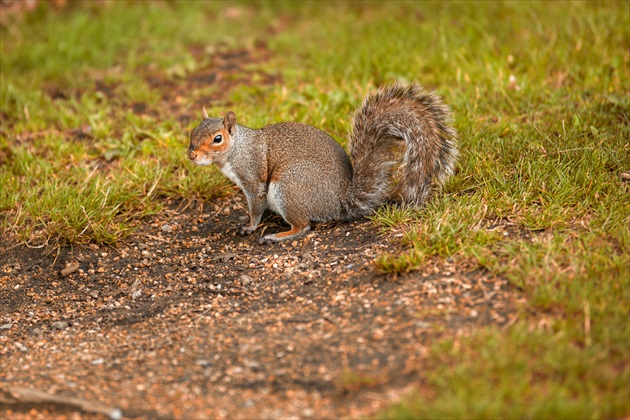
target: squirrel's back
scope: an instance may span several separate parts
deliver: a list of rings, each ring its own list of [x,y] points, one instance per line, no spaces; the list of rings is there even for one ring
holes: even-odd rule
[[[269,182],[274,184],[274,194],[280,198],[294,211],[300,211],[311,221],[331,221],[345,218],[341,198],[347,193],[352,177],[352,164],[346,152],[334,139],[324,132],[312,126],[295,122],[283,122],[264,127],[259,131],[268,149],[268,166]]]

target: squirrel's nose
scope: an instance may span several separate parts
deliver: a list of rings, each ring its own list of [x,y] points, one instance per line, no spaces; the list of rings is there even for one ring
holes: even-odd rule
[[[197,153],[196,152],[191,150],[188,154],[189,158],[189,159],[193,160],[196,159],[197,155]]]

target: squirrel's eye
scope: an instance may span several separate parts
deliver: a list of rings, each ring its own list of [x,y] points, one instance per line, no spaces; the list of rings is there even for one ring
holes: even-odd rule
[[[217,135],[214,139],[214,143],[220,143],[222,140],[222,135]]]

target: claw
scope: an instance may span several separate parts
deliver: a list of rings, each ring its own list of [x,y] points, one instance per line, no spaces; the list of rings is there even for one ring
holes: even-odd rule
[[[250,235],[256,230],[256,227],[246,226],[242,226],[239,231],[239,233],[241,236],[245,236]]]

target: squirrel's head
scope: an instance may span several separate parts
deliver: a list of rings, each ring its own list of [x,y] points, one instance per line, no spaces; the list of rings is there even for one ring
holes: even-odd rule
[[[190,138],[190,144],[188,152],[188,157],[195,163],[199,165],[208,165],[215,163],[220,166],[224,164],[227,158],[227,154],[231,147],[236,129],[236,117],[233,111],[228,112],[224,118],[209,118],[205,108],[203,108],[203,121],[191,131]]]

